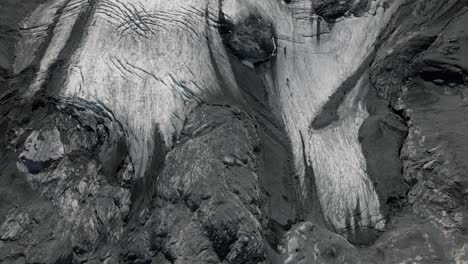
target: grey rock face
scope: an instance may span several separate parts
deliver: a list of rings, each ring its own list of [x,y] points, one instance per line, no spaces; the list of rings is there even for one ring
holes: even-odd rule
[[[239,59],[253,65],[269,59],[275,55],[276,50],[276,46],[271,23],[269,23],[259,16],[251,15],[236,24],[226,21],[224,27],[221,31],[225,40],[226,44]]]
[[[52,163],[62,158],[64,154],[64,148],[62,143],[60,139],[60,134],[56,127],[53,127],[51,131],[33,131],[30,136],[26,139],[25,148],[24,152],[20,154],[20,159],[23,166],[26,167],[26,170],[31,173],[37,173],[47,167]]]
[[[262,217],[259,207],[259,196],[260,192],[257,173],[257,159],[254,149],[258,142],[252,118],[235,107],[227,107],[202,105],[190,114],[176,146],[167,156],[165,169],[158,181],[158,208],[153,214],[162,232],[169,234],[160,242],[163,246],[162,251],[172,256],[174,263],[184,263],[189,260],[199,263],[258,263],[265,258],[261,223]],[[192,161],[189,163],[183,162],[188,159]],[[164,215],[169,216],[160,219]]]
[[[462,48],[466,34],[461,28],[461,22],[467,18],[463,15],[466,11],[460,2],[452,1],[442,8],[443,12],[437,4],[423,5],[419,3],[412,4],[414,9],[421,10],[420,14],[431,15],[438,19],[425,22],[428,29],[414,34],[410,25],[408,31],[402,33],[400,45],[407,45],[407,50],[387,53],[385,61],[379,54],[373,66],[379,73],[383,67],[389,67],[389,61],[402,66],[397,71],[396,76],[392,75],[386,81],[374,75],[376,88],[393,102],[393,107],[402,113],[410,126],[409,133],[401,153],[404,168],[403,175],[406,182],[411,185],[407,197],[409,205],[415,213],[429,219],[440,230],[444,230],[444,247],[451,243],[460,252],[466,251],[464,246],[466,243],[465,232],[467,225],[465,214],[466,202],[463,197],[466,186],[465,168],[464,161],[456,161],[462,155],[459,148],[464,134],[458,131],[465,131],[464,122],[458,115],[465,111],[458,108],[464,100],[463,91],[466,87],[466,58]],[[415,14],[408,18],[407,23],[419,23],[424,18]],[[444,15],[453,12],[450,16]]]
[[[468,78],[468,2],[461,0],[388,0],[240,1],[236,0],[208,1],[73,0],[7,1],[0,2],[0,263],[102,263],[195,264],[424,263],[468,263],[468,149],[467,96]]]
[[[130,211],[131,195],[128,182],[132,180],[132,176],[119,180],[118,175],[131,174],[124,151],[118,150],[122,133],[121,127],[103,108],[85,101],[67,101],[60,103],[50,101],[47,107],[41,107],[26,126],[31,130],[25,130],[22,135],[24,143],[17,154],[12,146],[6,146],[11,149],[2,155],[6,161],[17,155],[18,176],[30,187],[25,189],[40,194],[42,199],[33,202],[25,208],[14,206],[18,198],[8,192],[4,198],[14,204],[5,206],[12,207],[2,225],[2,252],[8,252],[8,248],[12,247],[25,256],[27,262],[34,260],[35,263],[59,263],[82,259],[88,259],[99,250],[100,244],[119,241],[123,232],[124,223]],[[47,239],[47,244],[32,242],[34,246],[31,251],[29,244],[21,241],[24,239]],[[5,167],[3,173],[15,173],[13,168]],[[45,207],[43,216],[39,209]],[[14,129],[13,121],[9,128]],[[42,204],[47,202],[49,207]]]
[[[362,14],[364,12],[370,7],[370,1],[366,0],[349,1],[337,0],[320,0],[316,1],[313,1],[313,5],[317,14],[322,17],[325,21],[332,22],[341,17],[346,16]]]

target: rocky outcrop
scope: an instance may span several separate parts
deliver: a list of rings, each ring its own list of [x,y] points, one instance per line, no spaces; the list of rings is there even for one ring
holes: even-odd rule
[[[273,30],[268,22],[264,21],[260,16],[256,16],[252,14],[244,20],[235,25],[228,21],[221,21],[222,25],[220,32],[224,40],[226,46],[230,48],[235,55],[244,63],[252,67],[256,64],[268,60],[275,55],[276,49],[275,39],[273,35]]]
[[[19,141],[5,142],[2,158],[5,162],[13,164],[16,155],[16,169],[7,165],[3,169],[4,175],[12,174],[15,178],[21,179],[26,186],[18,186],[16,191],[37,193],[41,198],[33,198],[25,209],[16,203],[23,200],[9,191],[5,193],[5,209],[11,207],[2,224],[2,250],[6,255],[4,259],[12,258],[16,254],[23,255],[27,262],[44,263],[62,263],[73,260],[90,259],[102,248],[102,244],[118,242],[122,236],[124,225],[128,218],[132,201],[131,192],[133,177],[133,168],[126,149],[122,128],[109,112],[99,105],[76,99],[62,102],[50,101],[43,101],[33,113],[28,121],[18,126],[12,117],[22,116],[21,109],[13,109],[4,121],[11,131],[19,131],[17,135]],[[31,242],[38,239],[50,241],[44,244],[40,241]],[[44,213],[39,209],[44,207]],[[7,184],[2,188],[9,188]]]
[[[426,231],[429,235],[438,236],[443,232],[444,242],[440,247],[453,247],[452,253],[444,248],[445,254],[462,264],[466,241],[464,234],[467,226],[466,217],[466,201],[465,197],[466,183],[464,159],[459,147],[464,137],[464,120],[458,115],[464,112],[462,108],[467,81],[466,72],[466,58],[462,47],[466,41],[466,33],[461,25],[466,19],[466,6],[458,1],[451,1],[442,6],[437,3],[414,3],[405,8],[417,10],[406,16],[404,8],[397,19],[404,19],[405,31],[388,33],[380,53],[373,65],[374,75],[372,79],[378,91],[391,102],[392,108],[405,118],[409,126],[409,132],[401,152],[403,163],[403,177],[410,186],[405,201],[415,214],[426,219],[437,228],[433,231]],[[385,81],[377,75],[386,68],[396,69]],[[423,22],[427,30],[421,32],[414,27]],[[388,51],[390,46],[406,46],[405,51],[394,48]],[[424,18],[429,15],[435,18],[429,21]],[[394,43],[398,37],[398,44]]]
[[[320,16],[326,21],[330,22],[334,22],[335,20],[344,16],[357,15],[362,14],[367,11],[370,6],[370,1],[366,0],[350,1],[328,0],[321,0],[317,1],[313,1],[313,5],[316,13]]]
[[[202,105],[189,115],[181,135],[172,151],[168,154],[163,172],[158,181],[158,193],[156,201],[156,209],[153,213],[157,232],[166,235],[162,238],[159,234],[156,241],[161,247],[161,251],[171,259],[173,263],[185,263],[189,261],[197,263],[258,263],[265,259],[264,246],[262,235],[262,217],[259,207],[260,189],[257,172],[257,154],[253,149],[259,145],[252,118],[235,107]],[[183,162],[190,159],[190,163]]]

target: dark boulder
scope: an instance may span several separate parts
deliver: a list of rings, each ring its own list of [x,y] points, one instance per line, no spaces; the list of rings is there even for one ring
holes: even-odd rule
[[[224,42],[233,54],[240,59],[240,60],[254,65],[264,61],[268,60],[275,55],[276,50],[275,37],[274,39],[273,29],[270,23],[258,16],[250,15],[244,20],[234,24],[231,24],[228,31],[223,34]]]

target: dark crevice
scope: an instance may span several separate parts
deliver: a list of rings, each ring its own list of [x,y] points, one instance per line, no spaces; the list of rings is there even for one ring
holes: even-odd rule
[[[430,67],[425,67],[421,72],[417,73],[423,80],[436,83],[438,85],[447,85],[451,84],[460,85],[465,85],[467,78],[461,70],[454,70],[456,69],[451,70],[449,65],[442,65],[438,63],[434,63],[429,61],[424,62]]]
[[[283,225],[272,219],[270,219],[267,226],[264,231],[264,235],[265,239],[269,245],[277,254],[281,254],[281,252],[280,248],[283,244],[287,233],[291,229],[294,224],[297,224],[294,222],[288,222],[288,224],[284,225]]]
[[[134,182],[131,190],[132,196],[132,206],[130,214],[138,218],[138,212],[142,211],[145,208],[153,208],[157,193],[157,183],[158,177],[162,172],[165,163],[165,159],[168,151],[164,137],[157,124],[155,124],[153,132],[152,147],[153,150],[150,156],[150,161],[147,166],[144,176]]]
[[[219,231],[211,227],[205,227],[205,229],[207,236],[210,240],[212,243],[213,248],[216,253],[218,257],[221,261],[225,260],[231,250],[231,246],[238,240],[238,238],[234,231],[229,229],[230,228],[223,228],[224,233],[221,237]]]

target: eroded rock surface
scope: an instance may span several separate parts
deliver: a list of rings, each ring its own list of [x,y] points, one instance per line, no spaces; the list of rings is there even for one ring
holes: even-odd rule
[[[251,15],[242,21],[232,25],[232,22],[226,21],[223,23],[225,24],[221,31],[226,44],[239,59],[245,63],[252,66],[261,62],[268,60],[275,55],[276,49],[275,39],[273,35],[273,30],[270,23],[259,16]]]

